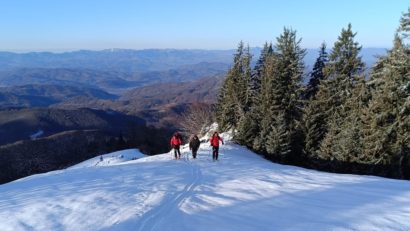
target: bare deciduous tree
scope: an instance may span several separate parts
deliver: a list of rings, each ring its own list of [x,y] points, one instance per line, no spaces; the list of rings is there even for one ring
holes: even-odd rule
[[[214,107],[213,105],[205,104],[192,104],[186,111],[183,115],[180,123],[180,127],[181,127],[183,132],[187,134],[188,136],[191,134],[196,134],[200,135],[204,133],[203,129],[212,123],[214,119]]]

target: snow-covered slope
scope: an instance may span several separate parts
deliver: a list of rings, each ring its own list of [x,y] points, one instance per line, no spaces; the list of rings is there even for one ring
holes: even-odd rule
[[[35,230],[367,230],[410,230],[410,182],[365,176],[329,174],[295,167],[273,164],[240,146],[229,143],[221,147],[221,159],[217,162],[211,161],[209,144],[202,144],[199,153],[199,158],[195,160],[188,158],[186,147],[182,152],[186,155],[180,160],[173,160],[171,153],[118,163],[111,163],[104,166],[75,168],[28,177],[11,183],[0,185],[0,231]]]
[[[123,150],[114,152],[107,154],[102,155],[85,161],[71,167],[69,169],[80,168],[98,166],[108,166],[133,160],[141,158],[146,156],[138,150],[136,149],[126,149],[128,150]]]

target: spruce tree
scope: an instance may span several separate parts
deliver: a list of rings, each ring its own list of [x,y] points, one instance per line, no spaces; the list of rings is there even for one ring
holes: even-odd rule
[[[356,34],[352,32],[352,27],[349,22],[347,29],[342,28],[341,34],[338,39],[335,43],[331,53],[329,56],[329,63],[326,67],[325,73],[328,78],[336,78],[342,76],[352,79],[356,76],[362,74],[364,67],[364,63],[363,63],[359,54],[361,50],[361,46],[359,46],[358,42],[354,41]]]
[[[266,60],[273,55],[273,51],[272,44],[270,43],[265,43],[260,55],[259,59],[257,61],[253,70],[252,71],[249,89],[250,91],[250,99],[249,101],[253,108],[254,108],[260,103],[260,99],[261,85],[262,79],[265,74],[265,72]]]
[[[324,79],[325,78],[324,71],[325,66],[328,61],[328,55],[326,51],[326,44],[322,43],[321,48],[320,46],[319,56],[316,60],[314,67],[310,75],[310,80],[307,86],[304,95],[304,99],[308,101],[305,103],[303,119],[304,126],[305,142],[304,151],[305,155],[309,155],[316,152],[319,146],[320,142],[323,138],[326,133],[326,128],[323,122],[325,119],[325,114],[322,110],[329,96],[328,88],[322,87],[323,88],[319,98],[316,98],[316,95],[319,90],[319,86]]]
[[[277,59],[277,55],[274,51],[274,53],[266,58],[264,68],[263,74],[261,78],[261,89],[259,94],[258,99],[259,104],[255,104],[256,110],[256,117],[261,119],[257,122],[259,122],[259,127],[257,135],[254,140],[252,145],[253,149],[259,152],[266,154],[266,149],[267,137],[271,129],[271,124],[274,119],[274,114],[272,111],[272,98],[274,86],[276,85],[275,72]]]
[[[230,75],[229,71],[219,92],[219,94],[216,109],[216,118],[218,125],[221,130],[229,129],[231,127],[236,123],[235,118],[236,118],[235,111],[235,106],[233,96],[233,87],[232,87],[234,83],[233,79]]]
[[[305,129],[306,135],[305,144],[306,142],[305,151],[309,157],[314,158],[334,159],[332,151],[334,147],[337,136],[340,131],[344,119],[349,112],[343,108],[347,100],[351,96],[359,75],[363,72],[364,65],[359,55],[361,48],[354,40],[356,33],[353,34],[350,23],[347,29],[343,29],[335,44],[329,57],[329,61],[324,68],[325,78],[319,86],[319,90],[314,98],[310,101],[305,109]]]
[[[407,12],[403,14],[400,20],[400,24],[399,31],[404,39],[409,37],[410,29],[410,8],[408,8]]]
[[[237,128],[238,132],[235,137],[238,142],[252,148],[255,140],[260,131],[260,125],[259,123],[262,117],[258,110],[261,102],[260,96],[262,79],[264,75],[265,71],[265,62],[273,53],[272,44],[265,43],[258,60],[252,72],[248,90],[250,91],[248,102],[247,109],[243,118],[239,123]]]
[[[270,158],[287,161],[296,157],[301,153],[301,142],[300,138],[301,132],[300,128],[301,112],[301,85],[303,70],[304,69],[303,58],[305,54],[305,50],[300,47],[300,41],[296,37],[296,31],[285,28],[283,33],[277,39],[275,46],[275,53],[266,63],[265,69],[266,74],[261,91],[261,96],[264,101],[261,112],[264,113],[261,123],[262,128],[258,140],[259,143]]]
[[[319,55],[319,56],[316,60],[312,71],[310,74],[310,79],[305,91],[304,98],[308,100],[314,96],[315,96],[319,88],[320,81],[324,79],[325,76],[323,71],[325,66],[328,61],[328,55],[326,51],[326,44],[322,43],[320,48]]]
[[[243,120],[245,114],[248,109],[249,105],[250,93],[249,86],[251,71],[250,65],[251,59],[251,55],[248,47],[245,48],[243,42],[240,42],[238,46],[237,51],[234,56],[233,65],[228,72],[224,82],[220,90],[220,93],[218,98],[216,115],[217,121],[222,130],[224,130],[237,127],[241,120]]]
[[[252,93],[253,98],[257,98],[260,92],[261,86],[261,81],[263,74],[264,76],[265,63],[268,57],[269,57],[273,54],[273,50],[272,45],[270,42],[269,44],[266,42],[261,52],[259,59],[258,59],[252,72],[251,80],[250,84],[251,84],[250,88]]]
[[[334,133],[334,136],[328,136],[327,139],[334,139],[333,145],[327,148],[331,148],[330,152],[334,158],[334,160],[347,163],[358,163],[362,164],[365,163],[363,154],[364,150],[364,132],[363,134],[365,110],[369,101],[369,90],[366,84],[364,76],[358,76],[357,78],[356,85],[347,99],[343,106],[338,109],[342,111],[334,115],[339,115],[341,119],[337,121],[338,123],[331,124],[330,130]],[[325,144],[322,148],[326,148]]]
[[[372,74],[369,84],[373,89],[372,99],[369,104],[367,122],[365,129],[366,138],[365,139],[365,155],[369,163],[389,165],[395,166],[394,176],[399,177],[410,177],[409,175],[405,176],[406,169],[410,167],[409,159],[410,141],[409,135],[410,133],[410,93],[409,89],[410,83],[410,51],[402,42],[400,36],[396,35],[394,41],[393,48],[388,53],[386,57],[382,57],[378,63],[377,67]]]
[[[327,123],[329,115],[327,112],[333,107],[331,100],[332,90],[332,82],[327,81],[323,81],[319,88],[318,94],[313,98],[306,103],[304,110],[304,116],[303,123],[304,121],[305,144],[305,155],[310,158],[317,158],[320,145],[328,130],[328,125]]]
[[[266,145],[266,150],[268,154],[272,154],[279,157],[283,158],[288,156],[292,150],[292,140],[291,133],[293,132],[288,126],[285,120],[285,116],[282,111],[274,120],[270,127],[270,132],[268,133]]]

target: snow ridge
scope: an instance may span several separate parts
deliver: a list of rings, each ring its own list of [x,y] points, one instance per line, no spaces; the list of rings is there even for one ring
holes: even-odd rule
[[[190,152],[185,145],[181,150],[184,158],[174,161],[172,152],[154,156],[143,156],[136,150],[129,150],[103,155],[104,159],[114,158],[101,165],[94,166],[99,157],[92,159],[70,169],[35,175],[0,186],[0,230],[5,231],[48,230],[145,230],[315,230],[410,230],[410,182],[370,176],[345,175],[326,173],[290,166],[274,164],[246,149],[229,141],[230,136],[224,133],[225,144],[220,149],[220,160],[213,163],[209,143],[202,143],[198,153],[198,159],[192,159]]]

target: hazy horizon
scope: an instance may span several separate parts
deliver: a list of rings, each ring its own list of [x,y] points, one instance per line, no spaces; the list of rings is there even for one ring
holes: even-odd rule
[[[92,51],[99,52],[97,51],[118,50],[143,51],[146,50],[176,50],[181,51],[185,50],[190,51],[198,50],[205,51],[227,51],[236,50],[236,47],[231,47],[233,48],[222,49],[190,48],[144,48],[140,49],[128,48],[116,48],[94,49],[89,49],[85,48],[75,49],[54,49],[46,50],[48,49],[30,50],[0,50],[0,52],[7,52],[19,54],[32,53],[57,53],[55,54],[62,53],[74,52],[83,51]],[[362,47],[362,51],[364,49],[390,49],[390,47]],[[262,46],[255,46],[249,48],[253,49],[262,49]],[[305,48],[303,49],[312,50],[319,50],[319,48]],[[328,44],[328,49],[330,50],[329,46]]]
[[[353,32],[357,32],[356,40],[364,47],[389,48],[402,13],[408,9],[408,2],[402,1],[368,0],[324,1],[320,0],[294,1],[260,0],[261,1],[237,0],[193,2],[188,0],[179,0],[171,1],[161,0],[143,1],[121,0],[115,2],[107,0],[63,0],[59,1],[47,0],[28,0],[24,1],[8,1],[0,3],[0,26],[2,33],[0,40],[0,50],[23,53],[37,51],[64,52],[78,50],[101,50],[114,48],[139,50],[146,49],[189,49],[222,50],[235,49],[240,40],[254,47],[261,47],[266,42],[275,42],[276,37],[282,33],[284,26],[297,31],[297,37],[302,39],[301,46],[310,49],[316,49],[324,40],[331,48],[342,30],[351,22]]]

